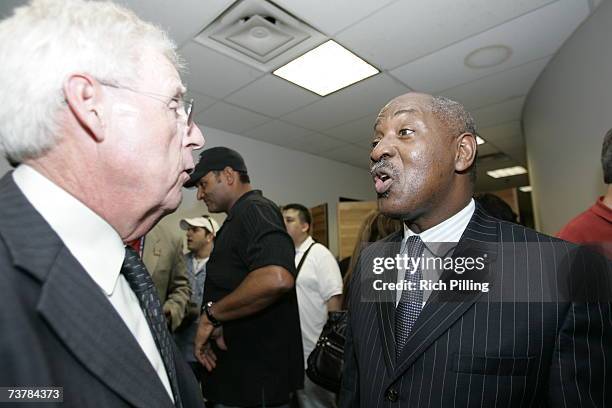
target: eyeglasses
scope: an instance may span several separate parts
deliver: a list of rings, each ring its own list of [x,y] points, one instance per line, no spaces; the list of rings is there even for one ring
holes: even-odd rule
[[[172,97],[169,101],[167,95],[141,91],[128,87],[102,81],[98,81],[101,85],[118,89],[123,89],[152,98],[164,103],[168,109],[177,111],[177,115],[182,114],[187,118],[187,127],[190,128],[193,123],[193,115],[194,99],[185,100],[182,96],[178,97]],[[175,108],[168,106],[174,101],[178,106]]]

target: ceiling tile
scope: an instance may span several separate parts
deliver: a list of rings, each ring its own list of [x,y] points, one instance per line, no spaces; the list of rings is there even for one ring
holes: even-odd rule
[[[278,120],[274,120],[264,124],[245,133],[245,136],[269,143],[313,154],[342,146],[345,142],[301,128],[295,126]]]
[[[503,152],[517,162],[518,165],[523,165],[526,169],[527,167],[527,159],[526,148],[523,144],[523,146],[518,146],[508,149],[507,149]]]
[[[367,149],[348,144],[347,144],[339,148],[320,153],[319,155],[333,160],[347,163],[364,168],[368,168],[370,162],[369,157],[370,151]]]
[[[525,101],[525,97],[518,97],[503,102],[491,105],[475,110],[471,111],[478,129],[515,120],[520,120],[522,115],[522,109]]]
[[[548,62],[550,58],[547,57],[518,67],[449,89],[440,92],[440,94],[458,101],[462,103],[469,109],[476,109],[501,102],[521,96],[526,95],[529,90],[537,78]]]
[[[362,142],[369,143],[373,137],[373,128],[377,113],[374,114],[370,114],[364,117],[336,127],[326,130],[324,133],[333,137],[356,144],[362,144]]]
[[[486,143],[478,146],[478,157],[482,157],[488,155],[498,153],[499,151],[496,147],[491,144],[491,143],[488,142]]]
[[[180,7],[176,6],[172,6],[165,0],[113,0],[118,3],[125,5],[134,11],[140,18],[154,23],[163,29],[168,31],[169,35],[179,46],[189,40],[205,27],[234,2],[236,0],[207,0],[204,6],[201,0],[181,0]]]
[[[385,74],[379,74],[328,96],[314,103],[282,117],[282,119],[300,126],[318,131],[326,130],[372,113],[376,114],[389,100],[410,90]]]
[[[201,0],[181,0],[180,7],[173,7],[165,0],[113,0],[113,2],[124,6],[132,10],[142,19],[153,23],[157,26],[167,31],[171,39],[180,46],[191,39],[234,2],[236,0],[207,0],[204,6]],[[0,5],[0,19],[9,16],[14,8],[28,3],[28,0],[1,0]]]
[[[229,102],[272,117],[278,117],[318,100],[320,97],[289,82],[269,74],[242,88],[225,99]]]
[[[525,153],[526,149],[520,121],[512,121],[496,126],[481,129],[479,132],[487,142],[484,146],[490,144],[494,146],[499,150],[519,163],[525,163]]]
[[[330,12],[330,2],[327,0],[310,0],[306,1],[284,0],[275,0],[276,4],[293,14],[320,31],[330,36],[376,11],[395,0],[333,0],[333,12]]]
[[[512,121],[500,125],[491,127],[485,128],[480,129],[479,132],[484,139],[498,145],[498,143],[505,140],[514,139],[518,138],[522,144],[522,132],[521,125],[520,121]],[[497,146],[500,148],[502,146]]]
[[[207,109],[218,101],[216,99],[195,91],[189,90],[187,96],[194,98],[194,117],[197,117],[197,115]]]
[[[346,144],[346,142],[321,134],[317,133],[311,133],[304,138],[305,144],[300,150],[304,151],[309,153],[316,154],[338,148]]]
[[[250,137],[263,141],[278,144],[278,141],[285,139],[285,138],[299,140],[313,131],[301,128],[278,120],[272,120],[262,125],[244,132],[244,135]]]
[[[411,1],[398,1],[343,31],[336,36],[337,41],[379,68],[392,69],[447,46],[455,42],[479,33],[553,1],[551,0],[525,0],[503,1],[477,0],[413,0]]]
[[[561,0],[511,21],[412,62],[394,69],[390,73],[413,89],[430,93],[434,93],[508,69],[555,53],[563,43],[589,14],[588,4],[584,1],[568,0]],[[505,62],[491,68],[470,68],[464,64],[465,57],[475,50],[493,45],[503,45],[513,50],[510,58]]]
[[[242,134],[270,120],[270,118],[221,102],[220,102],[213,105],[208,109],[196,116],[195,121],[205,128],[210,127],[231,132],[238,134]]]
[[[182,56],[187,62],[187,71],[183,76],[189,87],[198,92],[217,98],[223,98],[264,74],[257,70],[198,44],[193,42],[189,42],[179,51]]]

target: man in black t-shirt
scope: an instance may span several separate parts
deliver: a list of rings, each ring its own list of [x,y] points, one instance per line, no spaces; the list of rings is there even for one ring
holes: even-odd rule
[[[228,216],[217,235],[213,251],[208,262],[202,313],[195,342],[195,355],[208,371],[203,381],[204,396],[216,406],[225,407],[287,407],[291,393],[303,386],[303,358],[298,309],[295,288],[294,244],[286,231],[280,210],[273,202],[262,196],[261,191],[252,189],[244,160],[239,153],[224,147],[216,147],[203,151],[186,187],[198,186],[197,198],[205,202],[211,213],[225,212]]]

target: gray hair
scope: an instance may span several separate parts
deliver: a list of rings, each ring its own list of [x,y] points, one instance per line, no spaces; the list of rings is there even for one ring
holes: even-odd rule
[[[430,109],[433,115],[439,120],[444,123],[447,128],[453,135],[457,135],[465,133],[471,133],[476,137],[478,133],[476,127],[475,122],[471,114],[465,108],[462,104],[449,98],[440,96],[433,96],[430,105]],[[476,156],[474,162],[469,170],[470,178],[474,184],[476,177]]]
[[[149,23],[142,21],[132,12],[111,2],[88,2],[81,0],[33,0],[27,5],[16,9],[13,15],[0,23],[0,88],[3,93],[3,100],[0,106],[0,153],[14,163],[38,157],[54,146],[62,136],[59,127],[59,115],[66,106],[62,88],[65,80],[73,73],[86,73],[98,79],[115,83],[134,84],[143,70],[141,59],[145,50],[157,51],[166,57],[178,70],[181,66],[175,45],[162,30]]]
[[[456,134],[469,133],[476,135],[477,133],[475,122],[472,116],[465,108],[462,104],[449,98],[440,96],[433,96],[430,105],[431,112],[441,121],[446,125],[451,132]]]

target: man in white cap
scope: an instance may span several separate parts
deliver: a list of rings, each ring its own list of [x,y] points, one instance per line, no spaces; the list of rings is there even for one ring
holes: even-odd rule
[[[187,274],[192,291],[186,315],[182,324],[175,333],[175,339],[183,356],[192,368],[197,378],[201,381],[201,366],[194,354],[194,341],[197,330],[202,303],[206,273],[206,264],[212,251],[215,234],[219,229],[218,223],[207,214],[200,217],[181,219],[180,228],[186,231],[188,253],[184,255]]]

